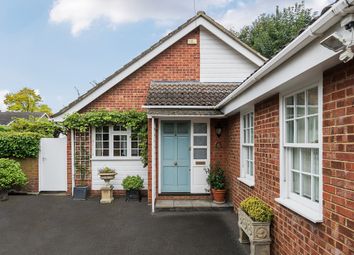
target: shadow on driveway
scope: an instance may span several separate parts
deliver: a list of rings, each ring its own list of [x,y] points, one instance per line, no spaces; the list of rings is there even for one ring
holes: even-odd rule
[[[220,254],[244,255],[248,253],[248,247],[238,244],[237,217],[232,211],[183,212],[159,212],[154,215],[151,214],[151,207],[144,201],[140,203],[134,201],[126,202],[121,198],[108,205],[100,205],[98,199],[91,199],[87,201],[73,201],[70,197],[47,196],[10,196],[9,201],[0,202],[0,254],[115,254],[126,255],[134,254],[148,255],[199,254],[203,255]]]

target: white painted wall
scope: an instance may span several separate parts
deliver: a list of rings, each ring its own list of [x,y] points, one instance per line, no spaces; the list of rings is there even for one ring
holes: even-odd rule
[[[144,168],[142,163],[140,159],[136,160],[98,160],[92,159],[92,190],[99,190],[103,186],[104,182],[98,175],[98,170],[103,168],[107,166],[113,169],[117,172],[115,179],[110,182],[114,186],[114,190],[123,190],[121,183],[124,178],[129,175],[138,175],[144,179],[144,189],[147,189],[148,185],[148,181],[147,168]]]
[[[258,66],[247,59],[242,55],[212,34],[205,29],[201,29],[200,36],[200,78],[202,82],[241,82],[251,74]]]

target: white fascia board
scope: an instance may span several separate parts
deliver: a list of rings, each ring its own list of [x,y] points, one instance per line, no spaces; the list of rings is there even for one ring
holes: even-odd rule
[[[206,29],[217,37],[239,53],[258,66],[260,66],[264,64],[265,60],[263,59],[259,56],[248,49],[240,43],[239,43],[228,35],[223,32],[218,28],[213,25],[205,19],[201,19],[200,21],[200,25],[201,25]]]
[[[246,91],[242,93],[225,105],[221,110],[225,115],[229,115],[239,110],[239,109],[247,104],[265,96],[271,92],[276,90],[297,78],[303,76],[320,65],[330,59],[339,54],[329,50],[319,44],[321,39],[318,39],[300,53],[294,58],[290,60],[279,68],[273,71],[273,72],[256,83]],[[319,74],[316,72],[312,72],[314,76]],[[324,69],[327,67],[322,67],[320,68]]]
[[[175,115],[157,114],[148,114],[148,118],[172,118],[170,119],[179,118],[216,118],[220,119],[221,118],[225,118],[225,115]]]
[[[305,47],[335,24],[344,16],[348,14],[351,10],[347,8],[353,4],[354,0],[341,0],[336,3],[324,14],[315,22],[310,26],[281,51],[257,71],[239,87],[217,105],[217,108],[220,108],[227,104],[235,97],[252,85],[274,70]]]

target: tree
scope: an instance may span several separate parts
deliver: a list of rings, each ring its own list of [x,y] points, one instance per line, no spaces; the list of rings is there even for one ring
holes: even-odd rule
[[[28,112],[44,112],[48,114],[52,114],[51,108],[47,105],[45,104],[41,104],[42,100],[41,96],[35,92],[35,90],[26,87],[15,93],[8,93],[5,97],[4,103],[9,111]]]
[[[260,14],[251,25],[243,27],[239,32],[236,32],[237,36],[245,43],[265,56],[265,57],[270,58],[273,56],[296,37],[297,37],[301,30],[309,25],[314,17],[312,13],[311,9],[305,8],[304,2],[301,2],[287,8],[280,10],[279,6],[276,6],[275,14]]]

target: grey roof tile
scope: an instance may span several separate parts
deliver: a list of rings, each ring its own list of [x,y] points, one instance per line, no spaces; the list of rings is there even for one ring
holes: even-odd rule
[[[29,119],[30,117],[41,118],[41,117],[46,114],[42,112],[0,112],[0,125],[7,125],[12,122],[15,118],[20,118]]]

